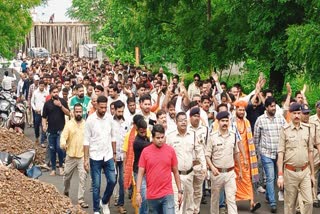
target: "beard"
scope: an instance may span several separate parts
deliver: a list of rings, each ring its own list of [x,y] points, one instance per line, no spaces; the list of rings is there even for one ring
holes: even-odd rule
[[[76,117],[75,115],[75,120],[79,122],[80,121],[82,120],[82,115],[77,115]]]
[[[56,95],[52,97],[54,98],[52,99],[58,100],[60,98],[58,97],[60,96]]]
[[[236,114],[237,118],[242,119],[244,118],[244,115],[242,114]]]
[[[274,111],[268,111],[268,113],[270,116],[274,116],[276,112]]]
[[[123,119],[124,119],[123,116],[124,115],[115,115],[116,119],[120,120]]]
[[[80,99],[84,98],[84,94],[80,94],[79,97]]]

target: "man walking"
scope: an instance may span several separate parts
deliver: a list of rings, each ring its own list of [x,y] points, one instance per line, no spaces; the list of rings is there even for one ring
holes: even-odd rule
[[[255,146],[253,140],[253,136],[251,130],[251,126],[249,121],[245,116],[246,109],[247,105],[247,101],[239,100],[234,103],[236,110],[236,126],[241,136],[241,141],[239,142],[243,145],[245,157],[241,152],[240,155],[240,165],[235,164],[235,171],[238,178],[241,170],[242,170],[242,180],[237,179],[236,182],[237,187],[236,198],[237,201],[244,200],[248,200],[250,203],[250,212],[254,212],[261,207],[261,203],[255,203],[254,198],[253,183],[258,183],[259,179],[258,165]]]
[[[4,72],[4,75],[1,85],[4,91],[11,91],[12,89],[12,82],[16,80],[16,77],[12,70],[13,77],[11,77],[9,76],[9,72],[7,71]]]
[[[278,153],[278,182],[278,188],[283,189],[285,184],[284,199],[284,214],[296,213],[296,203],[299,191],[303,202],[300,207],[304,214],[312,214],[313,206],[312,185],[315,185],[313,154],[313,142],[314,136],[311,136],[310,125],[301,122],[301,105],[298,103],[292,103],[289,109],[291,116],[291,122],[282,128],[280,138]]]
[[[45,89],[45,86],[43,81],[42,79],[39,83],[39,87],[34,92],[31,99],[30,104],[34,113],[34,127],[35,133],[36,143],[39,143],[40,130],[41,124],[41,116],[43,107],[45,103],[46,95],[47,97],[48,93]],[[44,142],[45,138],[46,140],[45,134],[42,129],[41,132],[41,139],[40,143],[42,147],[45,147]]]
[[[123,102],[119,100],[118,100],[114,102],[114,104],[115,112],[112,123],[112,128],[113,126],[115,132],[116,148],[116,159],[117,177],[119,188],[115,188],[115,192],[114,194],[118,196],[117,204],[119,213],[124,214],[122,213],[126,213],[126,211],[124,207],[124,182],[123,175],[124,175],[123,162],[124,158],[123,153],[123,149],[122,151],[125,136],[128,131],[129,127],[124,117],[123,116],[125,106]]]
[[[112,126],[112,117],[108,114],[106,114],[107,110],[107,105],[108,101],[105,96],[99,96],[97,100],[97,111],[88,117],[85,125],[84,154],[84,167],[87,172],[89,172],[89,163],[90,163],[92,183],[93,201],[93,208],[94,214],[99,214],[101,205],[103,214],[110,214],[109,205],[109,201],[114,189],[116,182],[115,165],[114,161],[116,157],[116,145],[114,137],[114,132]],[[107,181],[107,186],[102,198],[100,202],[101,173],[101,170],[103,170]]]
[[[179,112],[176,117],[176,121],[177,129],[167,134],[167,144],[172,146],[177,154],[178,162],[178,168],[181,179],[182,187],[184,191],[182,206],[180,210],[178,201],[179,191],[178,189],[174,188],[175,198],[175,212],[178,213],[189,214],[193,214],[194,210],[193,193],[194,193],[193,184],[193,179],[194,175],[193,170],[193,160],[198,159],[200,163],[201,167],[200,167],[203,172],[207,171],[206,170],[206,163],[204,157],[204,153],[203,148],[200,144],[195,132],[187,129],[187,115],[183,112]]]
[[[193,160],[193,164],[194,176],[193,180],[194,196],[193,194],[194,202],[194,213],[199,213],[200,211],[200,206],[201,200],[203,196],[203,185],[205,177],[207,171],[202,169],[201,166],[200,159],[198,158]],[[200,124],[200,109],[199,107],[195,107],[190,110],[190,122],[189,129],[195,132],[200,144],[202,148],[204,152],[207,144],[208,132],[208,127],[201,125]]]
[[[149,146],[151,143],[147,135],[147,124],[144,118],[143,118],[138,121],[136,125],[137,129],[137,135],[134,141],[133,146],[134,154],[134,158],[133,169],[135,182],[137,183],[138,171],[138,165],[143,149]],[[142,200],[139,209],[139,214],[148,214],[148,208],[146,198],[146,180],[144,175],[139,190],[137,187],[137,193],[141,194]]]
[[[146,174],[147,186],[147,198],[149,209],[149,213],[154,214],[174,214],[175,212],[173,204],[174,204],[174,198],[172,186],[172,179],[171,172],[173,173],[175,181],[179,194],[179,205],[182,201],[182,192],[178,168],[178,163],[176,154],[173,148],[165,143],[165,128],[161,125],[158,124],[153,127],[152,134],[152,144],[143,150],[139,162],[139,168],[137,182],[137,189],[139,190],[141,187],[142,181],[144,174]],[[142,201],[141,194],[138,192],[136,196],[137,203],[140,207]]]
[[[58,94],[59,92],[57,86],[52,86],[49,91],[51,96],[50,100],[49,100],[44,104],[42,116],[42,123],[43,131],[48,133],[48,138],[50,153],[51,164],[52,170],[50,174],[52,176],[56,176],[56,153],[58,153],[59,163],[60,175],[63,175],[63,165],[64,153],[60,147],[60,135],[64,127],[65,123],[65,115],[69,116],[70,114],[67,103],[63,99],[59,98]]]
[[[238,179],[242,180],[242,169],[240,164],[239,151],[236,139],[235,133],[229,130],[228,126],[229,122],[229,114],[226,110],[218,113],[216,117],[218,121],[219,125],[218,131],[211,133],[208,139],[208,143],[206,149],[206,157],[207,163],[212,173],[211,176],[211,214],[219,214],[219,199],[220,189],[224,188],[226,196],[227,207],[228,209],[228,214],[237,214],[236,197],[236,174],[234,170],[235,161],[237,161],[240,168],[239,173],[239,177]]]
[[[83,107],[83,118],[86,119],[87,117],[88,110],[88,106],[90,102],[90,97],[84,95],[84,89],[83,85],[79,84],[75,86],[75,90],[77,91],[77,95],[71,98],[70,101],[70,109],[73,110],[73,108],[76,103],[80,103]]]
[[[66,151],[65,168],[64,179],[63,177],[64,183],[64,195],[69,196],[70,183],[74,172],[78,168],[79,177],[78,200],[79,205],[83,208],[88,208],[89,206],[84,200],[84,196],[87,174],[84,168],[84,154],[83,150],[84,134],[84,130],[85,122],[82,117],[83,112],[83,108],[81,104],[78,103],[74,105],[73,114],[74,112],[74,118],[68,121],[65,126],[62,132],[60,142],[60,147]]]
[[[263,167],[265,172],[266,178],[266,198],[270,205],[272,214],[277,212],[277,206],[276,202],[274,184],[276,173],[276,169],[277,151],[279,142],[280,134],[281,127],[286,124],[286,122],[282,115],[276,114],[276,100],[272,97],[268,97],[265,101],[265,106],[266,110],[265,114],[259,117],[256,122],[254,130],[254,141],[257,151],[260,156]]]

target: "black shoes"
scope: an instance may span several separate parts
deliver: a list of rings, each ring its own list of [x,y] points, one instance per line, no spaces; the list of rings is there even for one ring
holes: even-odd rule
[[[275,206],[271,206],[271,213],[277,213],[277,207]]]

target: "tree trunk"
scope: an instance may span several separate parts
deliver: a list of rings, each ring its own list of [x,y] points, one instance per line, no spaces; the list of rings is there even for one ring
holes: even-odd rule
[[[285,79],[286,68],[277,69],[276,70],[274,66],[272,66],[270,71],[270,75],[269,88],[273,90],[275,98],[282,95],[282,91]]]
[[[207,0],[207,19],[209,23],[211,20],[211,0]]]

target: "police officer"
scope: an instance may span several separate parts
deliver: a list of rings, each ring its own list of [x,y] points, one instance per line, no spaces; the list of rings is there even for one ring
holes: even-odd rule
[[[178,161],[178,168],[182,185],[183,191],[179,193],[183,193],[183,201],[180,208],[179,206],[178,199],[178,191],[175,184],[173,185],[175,201],[175,212],[178,213],[189,214],[193,214],[194,207],[193,198],[194,191],[193,188],[193,179],[194,175],[193,170],[193,165],[194,155],[200,160],[201,168],[204,172],[206,169],[206,163],[204,158],[204,154],[203,147],[200,145],[195,132],[187,129],[187,116],[185,112],[179,112],[176,116],[176,121],[177,129],[173,131],[168,133],[167,138],[167,144],[172,145],[176,153]]]
[[[236,134],[228,129],[229,125],[229,114],[226,110],[218,113],[216,117],[218,121],[219,125],[219,129],[217,131],[210,133],[207,146],[205,154],[208,165],[212,173],[211,176],[211,214],[219,214],[219,197],[220,189],[223,188],[225,189],[226,199],[228,211],[228,214],[237,214],[236,197],[236,175],[234,171],[234,161],[236,160],[240,166],[239,179],[243,178],[242,177],[242,169],[240,163],[239,151],[236,139]]]
[[[312,187],[311,185],[315,183],[314,174],[313,147],[314,146],[312,140],[314,137],[310,129],[310,125],[301,122],[301,105],[297,103],[290,104],[289,110],[291,114],[291,122],[283,127],[280,134],[280,140],[278,150],[278,160],[277,164],[278,168],[278,179],[277,183],[279,188],[283,189],[285,185],[284,198],[284,214],[290,214],[295,213],[296,203],[299,188],[301,197],[304,203],[302,205],[301,209],[307,214],[312,214],[313,204],[312,191]]]
[[[200,205],[203,193],[202,188],[204,181],[206,173],[206,172],[207,171],[202,169],[199,157],[195,157],[193,161],[193,166],[194,174],[193,183],[194,193],[193,197],[194,201],[194,213],[196,214],[200,212]],[[189,116],[190,114],[190,119],[189,130],[195,131],[197,137],[201,146],[202,146],[203,151],[205,151],[205,147],[207,143],[208,131],[208,127],[201,125],[200,124],[200,109],[199,107],[195,107],[190,110]],[[205,159],[205,157],[202,158]]]
[[[318,180],[320,169],[320,161],[319,157],[320,147],[320,126],[318,126],[317,121],[320,125],[320,120],[313,120],[312,122],[308,122],[310,121],[310,115],[311,111],[308,106],[309,105],[302,105],[302,109],[301,122],[306,123],[310,125],[311,133],[312,131],[315,137],[313,140],[314,146],[313,159],[314,157],[314,166],[315,180],[315,184],[313,187],[313,199],[314,207],[319,207],[320,204],[317,197],[318,187]]]

